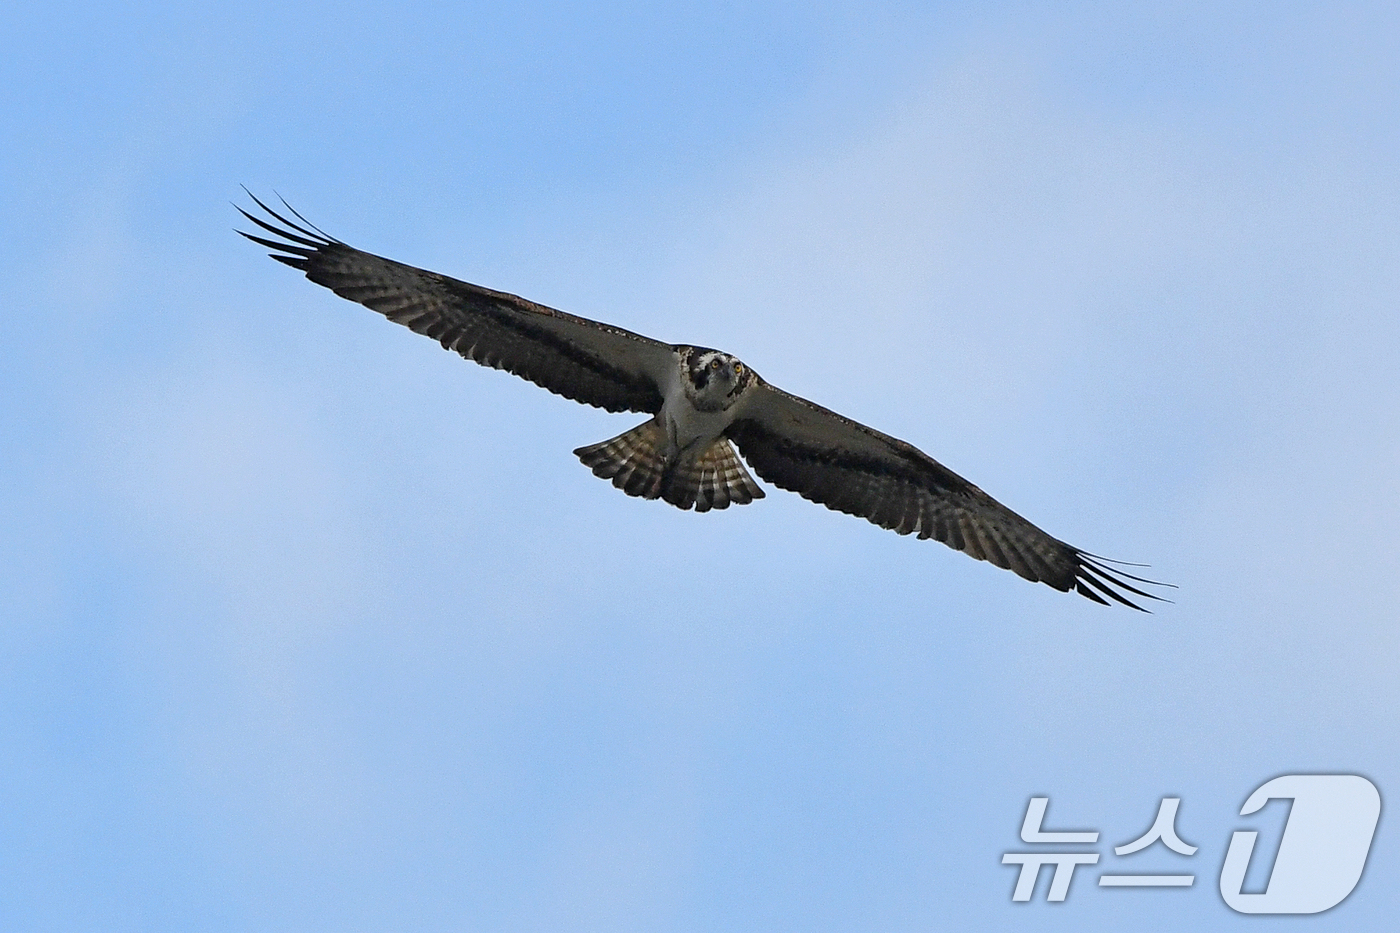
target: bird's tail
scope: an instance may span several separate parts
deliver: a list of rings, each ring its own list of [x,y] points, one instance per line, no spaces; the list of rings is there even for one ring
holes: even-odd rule
[[[765,495],[746,469],[727,439],[719,438],[699,455],[683,454],[675,464],[668,464],[665,455],[667,443],[664,428],[655,418],[612,439],[573,451],[599,477],[607,479],[629,495],[651,499],[660,498],[682,509],[694,508],[700,512],[726,508],[732,504],[746,504]]]

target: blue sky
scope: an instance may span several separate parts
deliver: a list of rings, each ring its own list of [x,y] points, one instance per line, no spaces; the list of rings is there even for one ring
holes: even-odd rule
[[[0,12],[0,279],[8,286],[0,374],[0,927],[17,930],[628,930],[1239,929],[1258,922],[1228,910],[1215,884],[1233,830],[1278,839],[1282,805],[1241,818],[1250,791],[1281,773],[1352,772],[1400,792],[1396,736],[1400,501],[1400,18],[1393,4],[531,4],[13,5]],[[914,443],[1058,536],[1179,585],[1176,601],[1151,616],[1105,609],[775,491],[756,505],[701,516],[622,496],[569,454],[639,420],[588,409],[461,360],[304,280],[234,235],[241,186],[281,196],[348,243],[661,338],[729,349],[772,382]],[[1080,871],[1064,904],[1011,903],[1020,822],[1031,795],[1050,796],[1048,827],[1102,831],[1101,866]],[[1292,925],[1315,930],[1385,928],[1399,908],[1394,824],[1383,811],[1366,874],[1347,902]],[[1182,798],[1177,829],[1197,855],[1111,853],[1146,830],[1163,796]],[[1096,871],[1193,871],[1190,890],[1100,890]]]

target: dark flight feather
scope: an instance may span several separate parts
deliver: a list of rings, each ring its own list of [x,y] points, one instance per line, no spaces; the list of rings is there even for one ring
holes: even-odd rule
[[[256,204],[283,226],[276,226],[238,207],[247,219],[281,239],[273,240],[239,231],[243,236],[275,251],[271,257],[304,272],[308,279],[435,340],[469,360],[516,374],[556,394],[611,411],[659,412],[662,402],[659,382],[671,360],[671,346],[619,328],[571,315],[507,293],[491,290],[361,251],[315,230],[297,224],[253,197]]]
[[[1066,592],[1071,590],[1104,605],[1110,600],[1144,611],[1130,596],[1161,600],[1129,582],[1152,583],[1104,565],[1101,560],[1053,537],[911,445],[760,381],[745,412],[726,432],[760,478],[833,509],[864,518],[897,533],[938,540],[973,557]]]

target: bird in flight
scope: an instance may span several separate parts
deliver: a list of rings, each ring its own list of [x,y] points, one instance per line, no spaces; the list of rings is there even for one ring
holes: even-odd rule
[[[699,346],[670,344],[356,249],[322,232],[283,201],[289,219],[249,193],[263,217],[238,207],[241,214],[272,238],[236,231],[272,251],[271,257],[302,272],[313,282],[434,340],[471,361],[513,373],[564,397],[613,412],[633,411],[652,417],[617,437],[573,451],[586,466],[627,494],[701,512],[749,503],[766,495],[743,464],[745,460],[763,480],[832,509],[858,516],[899,534],[936,539],[957,550],[1063,592],[1074,591],[1105,606],[1113,602],[1145,611],[1134,599],[1163,599],[1139,587],[1163,585],[1123,571],[1119,562],[1089,554],[1048,534],[913,446],[771,385],[731,354]]]

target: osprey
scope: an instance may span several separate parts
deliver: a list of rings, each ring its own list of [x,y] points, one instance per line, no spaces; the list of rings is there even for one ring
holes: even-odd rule
[[[342,297],[364,305],[479,364],[512,372],[556,394],[613,412],[630,411],[652,415],[646,422],[612,439],[573,451],[583,463],[625,493],[701,512],[749,503],[765,495],[736,453],[734,445],[762,479],[830,508],[855,515],[902,535],[932,538],[1025,578],[1108,605],[1108,600],[1142,610],[1129,596],[1162,599],[1133,585],[1162,585],[1128,573],[1048,534],[911,445],[772,386],[732,355],[706,347],[671,344],[361,251],[325,234],[283,201],[297,224],[249,194],[269,220],[238,207],[243,216],[277,239],[236,231],[275,252],[268,254]]]

